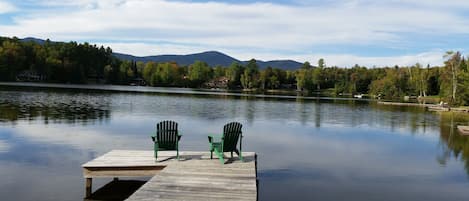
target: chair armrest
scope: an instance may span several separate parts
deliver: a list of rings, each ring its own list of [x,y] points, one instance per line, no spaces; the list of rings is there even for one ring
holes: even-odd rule
[[[178,131],[178,142],[180,140],[183,135],[182,133]]]
[[[207,136],[210,136],[208,137],[215,138],[220,138],[220,139],[224,136],[222,135],[215,134],[211,134]]]
[[[150,136],[153,142],[156,142],[156,136]]]
[[[223,141],[223,135],[209,134],[211,135],[208,135],[209,142],[211,142],[215,140],[221,141],[222,139]]]

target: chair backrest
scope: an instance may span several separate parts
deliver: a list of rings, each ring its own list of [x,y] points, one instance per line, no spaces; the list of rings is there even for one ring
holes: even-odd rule
[[[224,126],[223,135],[224,138],[223,143],[223,151],[226,152],[230,152],[235,150],[237,145],[238,139],[239,139],[241,134],[242,134],[242,124],[238,122],[232,122],[230,123],[229,123]]]
[[[176,122],[167,120],[165,121],[159,122],[156,126],[156,136],[159,148],[170,149],[175,149],[177,148],[178,136],[178,125]]]

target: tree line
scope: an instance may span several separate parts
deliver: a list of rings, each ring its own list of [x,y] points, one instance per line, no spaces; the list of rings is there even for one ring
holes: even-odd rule
[[[319,59],[316,65],[306,62],[299,69],[290,70],[268,67],[264,69],[260,69],[254,58],[245,63],[233,63],[229,66],[210,66],[205,62],[197,61],[187,66],[181,66],[174,62],[140,62],[121,60],[113,56],[111,49],[86,43],[68,42],[69,43],[45,41],[43,44],[32,41],[22,41],[17,38],[0,37],[0,81],[36,81],[60,83],[78,83],[136,84],[140,85],[180,87],[214,87],[232,89],[254,90],[287,89],[311,92],[322,92],[326,91],[331,94],[368,94],[388,99],[392,99],[407,96],[437,96],[454,105],[469,105],[469,61],[459,52],[448,52],[444,55],[445,61],[443,66],[424,66],[418,63],[411,66],[400,66],[367,68],[357,64],[351,68],[342,68],[335,66],[326,66],[324,59]]]
[[[109,48],[99,47],[87,43],[79,44],[75,42],[64,43],[54,42],[47,40],[42,44],[33,41],[23,42],[16,38],[8,38],[0,37],[0,80],[5,81],[14,81],[17,79],[37,79],[48,82],[69,83],[86,83],[88,77],[102,77],[106,65],[118,65],[118,60],[112,56],[112,50]]]

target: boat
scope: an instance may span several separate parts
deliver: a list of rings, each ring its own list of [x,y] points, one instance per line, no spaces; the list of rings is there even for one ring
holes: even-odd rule
[[[438,111],[436,112],[443,111],[450,111],[450,107],[447,107],[439,105],[434,105],[436,106],[428,106],[428,111]]]
[[[352,97],[356,98],[360,98],[359,99],[363,98],[364,94],[357,94]]]
[[[451,109],[449,105],[447,104],[449,103],[441,102],[438,104],[436,104],[432,106],[429,106],[428,109],[430,111],[450,111]]]
[[[463,135],[469,135],[469,126],[457,126],[457,128],[460,134]]]

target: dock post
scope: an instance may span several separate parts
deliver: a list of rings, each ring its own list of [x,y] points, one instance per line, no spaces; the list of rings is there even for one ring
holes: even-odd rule
[[[86,178],[85,185],[85,196],[87,197],[91,196],[92,190],[92,178]]]
[[[257,164],[257,153],[254,154],[255,165],[255,169],[256,183],[256,201],[259,200],[259,192],[258,194],[259,186],[259,182],[257,174],[258,174],[257,169],[258,171]]]

